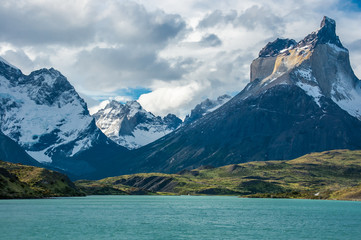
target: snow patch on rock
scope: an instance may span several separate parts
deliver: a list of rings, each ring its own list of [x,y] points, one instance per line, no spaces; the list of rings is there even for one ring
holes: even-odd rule
[[[297,82],[296,85],[298,86],[306,92],[306,94],[312,97],[319,107],[321,107],[320,100],[321,97],[323,96],[320,89],[317,85],[313,86],[305,83],[299,82]]]

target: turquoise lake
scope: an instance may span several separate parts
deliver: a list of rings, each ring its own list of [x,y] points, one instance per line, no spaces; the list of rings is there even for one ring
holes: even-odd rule
[[[276,199],[245,199],[234,197],[184,196],[88,196],[90,197],[25,200],[0,200],[0,239],[92,239],[204,239],[361,239],[361,202]]]

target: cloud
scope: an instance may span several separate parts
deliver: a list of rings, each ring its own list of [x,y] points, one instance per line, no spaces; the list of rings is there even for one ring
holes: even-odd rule
[[[4,0],[5,1],[0,8],[0,29],[2,33],[0,36],[0,42],[10,42],[14,45],[19,46],[30,46],[42,44],[54,44],[82,46],[91,44],[95,42],[100,42],[120,44],[153,44],[160,45],[177,36],[179,32],[185,29],[186,24],[180,16],[176,14],[167,14],[160,10],[152,12],[147,11],[143,6],[130,1],[113,1],[109,0],[100,2],[92,0],[84,1],[66,1],[55,0],[50,2],[44,1],[14,1]]]
[[[77,61],[74,65],[73,74],[77,76],[77,84],[81,85],[91,90],[101,89],[108,92],[127,87],[132,87],[147,86],[151,85],[153,80],[158,80],[167,81],[180,79],[188,70],[187,65],[190,60],[185,59],[175,59],[174,62],[160,58],[155,50],[149,50],[141,48],[118,47],[114,48],[101,48],[97,47],[88,51],[85,50],[80,52],[77,57]]]
[[[357,40],[352,42],[348,44],[348,46],[349,50],[353,50],[351,51],[361,53],[361,39],[359,39]]]
[[[241,90],[249,82],[249,66],[260,50],[268,42],[278,37],[285,37],[299,40],[312,31],[317,29],[323,16],[327,15],[337,20],[337,32],[345,46],[349,48],[351,59],[356,74],[361,75],[359,41],[361,34],[358,30],[361,16],[357,1],[325,0],[281,0],[276,2],[264,0],[228,0],[222,1],[206,0],[202,1],[186,0],[177,2],[157,0],[73,0],[23,0],[19,1],[3,0],[0,6],[0,55],[26,72],[45,67],[53,67],[59,70],[65,75],[78,91],[100,100],[117,97],[124,100],[140,98],[141,103],[155,114],[177,113],[182,117],[198,103],[208,97],[214,98],[225,93],[233,93]],[[145,88],[145,92],[138,91]]]
[[[4,58],[8,60],[7,61],[12,63],[13,65],[18,66],[22,66],[23,69],[31,69],[34,67],[34,63],[24,51],[20,49],[21,50],[15,51],[11,50],[7,50],[3,55]]]
[[[139,101],[145,109],[157,115],[165,115],[168,113],[173,113],[183,119],[193,107],[206,98],[216,98],[224,93],[233,94],[241,90],[243,86],[249,82],[249,64],[248,62],[249,54],[240,50],[234,51],[217,53],[214,55],[211,53],[210,61],[200,63],[195,71],[189,72],[183,77],[182,81],[166,83],[160,82],[154,85],[154,91],[140,96]]]
[[[356,75],[360,80],[361,78],[361,39],[360,39],[344,45],[348,48],[351,59],[352,57],[351,65]]]
[[[183,110],[192,107],[192,99],[198,94],[202,87],[198,82],[193,82],[186,85],[174,86],[174,84],[170,84],[166,86],[158,88],[150,93],[145,94],[141,95],[138,101],[145,109],[158,115],[165,115],[169,113],[172,113],[182,117],[187,113]]]
[[[235,19],[234,24],[237,26],[241,26],[245,27],[250,30],[252,29],[259,28],[279,34],[283,34],[285,24],[281,17],[278,16],[267,7],[251,6],[253,7],[248,8]]]
[[[94,34],[93,21],[88,17],[89,11],[83,7],[84,13],[80,15],[78,11],[82,6],[78,2],[74,2],[72,6],[68,0],[63,2],[57,1],[48,2],[44,1],[17,1],[3,0],[0,9],[0,29],[2,33],[0,36],[0,41],[9,42],[18,46],[28,46],[44,44],[55,44],[78,45],[86,43],[90,41],[94,38]]]
[[[238,11],[232,10],[228,13],[224,13],[220,10],[216,10],[211,13],[206,15],[198,24],[198,27],[201,28],[208,28],[215,27],[220,25],[224,25],[229,23],[233,23],[237,17],[238,13],[236,12]]]
[[[150,12],[141,5],[127,1],[118,2],[112,1],[104,1],[108,3],[105,17],[99,17],[99,20],[96,25],[97,40],[117,44],[144,45],[144,47],[163,48],[167,42],[177,37],[181,32],[186,30],[186,23],[179,14],[167,14],[160,10]]]
[[[16,49],[18,50],[8,50],[3,53],[2,56],[15,66],[21,66],[21,70],[26,74],[28,74],[35,69],[43,68],[46,66],[51,66],[49,58],[46,56],[42,56],[40,55],[36,57],[33,61],[25,51],[21,49]]]
[[[217,35],[213,34],[206,34],[206,35],[202,37],[202,40],[198,43],[202,46],[207,47],[216,47],[222,45],[222,42]]]
[[[199,22],[198,27],[202,29],[205,28],[221,27],[225,25],[230,24],[236,27],[244,27],[249,30],[252,30],[256,28],[262,28],[265,30],[271,31],[279,33],[284,27],[284,23],[281,17],[279,17],[266,6],[262,6],[262,7],[255,5],[244,10],[245,11],[238,12],[235,10],[230,10],[227,14],[219,10],[216,10],[211,13],[207,15]]]

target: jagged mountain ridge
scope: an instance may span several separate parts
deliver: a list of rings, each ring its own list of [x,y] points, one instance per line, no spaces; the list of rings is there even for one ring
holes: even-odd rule
[[[207,99],[196,105],[194,109],[192,109],[190,115],[185,116],[184,124],[189,124],[199,119],[205,115],[215,110],[224,104],[231,99],[231,96],[230,96],[226,94],[221,96],[220,96],[215,100]]]
[[[0,58],[0,107],[1,131],[22,147],[31,157],[51,168],[58,168],[73,176],[93,173],[97,170],[98,166],[103,164],[104,158],[109,157],[116,153],[122,153],[126,150],[112,142],[96,127],[94,119],[90,116],[85,102],[79,96],[73,87],[61,73],[53,68],[37,70],[28,75],[24,75],[21,71],[4,60]],[[92,152],[91,158],[86,152]],[[99,149],[96,154],[93,149]]]
[[[205,116],[194,123],[181,128],[150,144],[131,153],[132,162],[126,166],[118,173],[153,172],[159,171],[174,173],[186,168],[190,169],[209,164],[216,166],[251,161],[260,161],[272,159],[292,159],[308,153],[334,149],[361,149],[361,124],[358,113],[361,103],[356,101],[359,97],[360,82],[354,74],[349,63],[348,52],[342,45],[335,33],[335,22],[331,19],[324,17],[319,30],[310,34],[297,44],[292,40],[282,40],[278,39],[276,43],[270,43],[261,51],[259,57],[251,64],[251,82],[237,95],[221,107]]]
[[[156,140],[175,130],[182,124],[182,120],[177,117],[173,114],[169,114],[163,118],[156,116],[142,108],[142,106],[136,101],[130,101],[124,104],[114,100],[108,102],[105,107],[101,109],[92,115],[96,119],[96,124],[103,132],[106,135],[116,143],[129,149],[133,149],[138,148]]]

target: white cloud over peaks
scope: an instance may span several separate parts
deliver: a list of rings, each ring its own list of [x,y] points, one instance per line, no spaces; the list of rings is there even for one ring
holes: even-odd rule
[[[172,84],[167,84],[167,86],[160,87],[149,93],[141,95],[138,101],[146,110],[159,115],[165,115],[169,113],[175,114],[181,117],[185,117],[187,113],[184,109],[188,109],[193,107],[192,101],[195,96],[201,93],[205,86],[201,86],[201,84],[197,82],[191,82],[187,85],[175,86]]]
[[[222,1],[204,0],[165,1],[161,0],[51,0],[24,0],[18,1],[2,0],[0,6],[0,55],[27,73],[33,70],[44,67],[53,67],[59,70],[65,75],[78,91],[101,100],[118,96],[120,100],[130,100],[130,96],[137,98],[139,94],[122,95],[124,88],[131,91],[152,90],[140,96],[139,100],[144,107],[156,114],[162,115],[172,112],[184,117],[190,109],[207,97],[214,98],[225,93],[234,93],[240,91],[249,80],[249,67],[251,62],[266,43],[278,37],[293,38],[298,41],[312,31],[317,29],[323,16],[327,15],[337,21],[337,32],[345,46],[350,50],[351,62],[357,75],[361,77],[361,68],[358,63],[361,58],[361,52],[358,44],[361,39],[361,32],[357,31],[361,18],[360,10],[351,1],[331,0],[281,0],[277,1],[259,0],[226,0]]]

